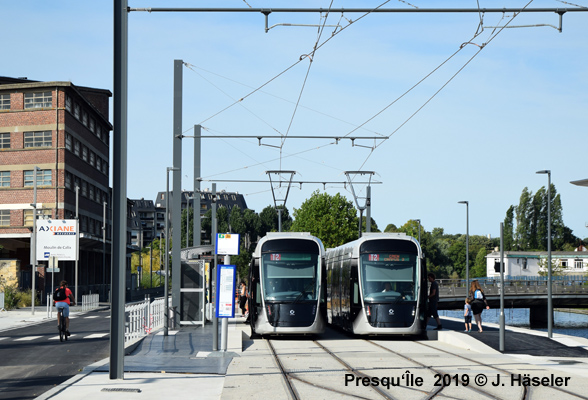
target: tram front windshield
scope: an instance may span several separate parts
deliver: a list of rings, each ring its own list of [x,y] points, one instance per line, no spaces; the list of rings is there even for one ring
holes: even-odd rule
[[[319,279],[317,279],[317,271],[319,271],[319,259],[317,254],[297,253],[270,253],[262,255],[261,269],[264,298],[270,301],[302,301],[317,300]]]
[[[361,269],[361,277],[364,301],[368,303],[394,302],[413,301],[416,299],[415,287],[417,276],[417,254],[384,253],[374,253],[372,254],[362,254],[360,259]]]

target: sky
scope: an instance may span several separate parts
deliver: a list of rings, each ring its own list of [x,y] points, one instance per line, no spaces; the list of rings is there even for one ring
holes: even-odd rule
[[[297,171],[292,180],[299,182],[289,190],[286,205],[291,213],[316,191],[342,195],[354,201],[345,171],[364,171],[364,175],[350,174],[361,206],[365,201],[367,179],[371,177],[371,214],[381,231],[390,223],[400,226],[412,219],[420,219],[425,231],[440,227],[452,235],[466,232],[466,207],[458,201],[469,201],[469,234],[498,237],[508,206],[517,204],[525,186],[534,193],[547,183],[547,176],[535,174],[540,170],[552,170],[552,180],[562,200],[564,222],[578,238],[588,238],[588,189],[569,182],[588,178],[586,159],[588,108],[588,12],[565,12],[561,32],[547,25],[559,26],[559,16],[554,13],[366,13],[270,13],[268,32],[261,13],[163,13],[134,11],[129,13],[128,198],[155,199],[157,193],[165,190],[166,167],[172,167],[173,60],[183,60],[183,106],[182,131],[192,136],[194,124],[203,126],[202,148],[202,188],[210,188],[214,180],[217,189],[244,194],[248,207],[258,212],[274,202],[267,171]],[[30,0],[0,3],[4,32],[9,32],[2,44],[0,75],[43,81],[70,81],[76,85],[113,90],[113,1]],[[176,0],[129,0],[130,8],[166,7],[297,8],[396,8],[469,8],[538,7],[587,9],[588,0],[560,1],[478,0],[342,1]],[[193,190],[193,138],[183,139],[182,189]],[[340,140],[337,145],[333,137],[365,137],[386,139]],[[276,199],[285,199],[284,186],[276,189]],[[222,136],[263,136],[261,147],[257,139]]]

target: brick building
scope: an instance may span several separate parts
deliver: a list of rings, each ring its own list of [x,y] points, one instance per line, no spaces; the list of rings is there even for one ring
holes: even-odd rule
[[[109,121],[109,101],[112,94],[107,90],[78,86],[68,82],[46,82],[0,77],[0,248],[0,259],[15,261],[20,274],[19,286],[30,287],[31,272],[30,248],[33,220],[33,169],[37,166],[37,218],[56,219],[74,219],[76,214],[76,186],[79,190],[77,197],[80,236],[79,287],[78,299],[81,294],[105,289],[101,284],[110,281],[110,256],[103,257],[103,214],[105,203],[110,204],[109,171],[109,140],[112,127]],[[74,261],[60,262],[61,271],[55,275],[55,282],[65,278],[73,288],[74,276]],[[43,292],[50,279],[45,279],[45,262],[39,262],[37,283],[36,287]],[[110,230],[107,226],[107,241],[110,242]]]

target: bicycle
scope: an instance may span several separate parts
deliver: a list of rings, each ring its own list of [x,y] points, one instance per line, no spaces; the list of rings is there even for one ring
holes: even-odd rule
[[[58,317],[60,322],[59,325],[59,331],[60,341],[63,342],[65,338],[65,341],[69,340],[68,339],[67,331],[66,326],[66,319],[63,315],[63,313],[64,307],[58,307],[57,311],[58,313]]]

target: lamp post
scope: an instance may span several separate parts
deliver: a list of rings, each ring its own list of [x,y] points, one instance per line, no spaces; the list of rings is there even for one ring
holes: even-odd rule
[[[37,257],[36,250],[36,230],[37,208],[37,171],[41,171],[39,167],[35,166],[33,169],[33,202],[31,205],[33,208],[33,225],[31,235],[31,253],[30,251],[31,257],[32,282],[31,311],[33,316],[35,312],[36,286],[35,280],[36,274]]]
[[[460,201],[457,203],[461,204],[465,204],[466,206],[466,283],[466,294],[469,287],[469,202],[467,201]]]
[[[548,337],[552,339],[553,329],[553,314],[552,291],[552,281],[551,248],[551,206],[551,170],[543,170],[535,172],[538,174],[548,174],[548,183],[547,192],[548,196],[547,209],[548,213],[547,238],[547,242],[548,258],[547,262],[548,274]]]
[[[414,221],[418,222],[419,226],[418,224],[418,239],[419,245],[420,247],[421,237],[421,220],[419,219],[415,219]]]
[[[147,248],[150,250],[150,263],[149,267],[150,273],[150,288],[154,287],[153,286],[152,269],[152,244],[151,242],[151,246],[144,247]]]

